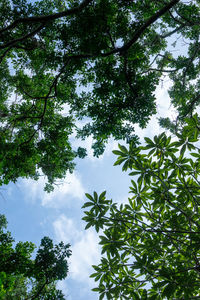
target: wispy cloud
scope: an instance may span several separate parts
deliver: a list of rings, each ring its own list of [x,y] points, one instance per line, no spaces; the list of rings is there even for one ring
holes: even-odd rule
[[[59,241],[61,240],[65,242],[70,242],[71,245],[72,255],[70,259],[70,268],[69,277],[76,281],[83,282],[87,283],[90,287],[93,286],[93,280],[88,277],[93,272],[92,265],[98,263],[100,259],[100,248],[98,245],[98,237],[92,229],[87,231],[81,230],[80,226],[73,220],[68,218],[62,214],[54,221],[53,225],[55,232],[56,239]]]

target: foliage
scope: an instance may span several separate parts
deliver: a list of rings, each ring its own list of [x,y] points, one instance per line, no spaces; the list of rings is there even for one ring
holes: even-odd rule
[[[172,81],[170,95],[173,104],[179,111],[179,122],[192,113],[199,104],[199,35],[200,9],[198,0],[191,1],[171,0],[162,1],[98,0],[41,0],[37,1],[19,0],[2,0],[0,4],[1,13],[0,28],[0,115],[1,119],[0,132],[0,184],[6,184],[20,177],[38,178],[40,169],[48,179],[46,190],[50,191],[56,179],[62,179],[68,171],[73,172],[75,156],[85,157],[86,153],[84,148],[73,149],[70,142],[71,133],[75,133],[80,140],[92,135],[94,155],[99,156],[104,150],[108,138],[112,136],[116,139],[123,139],[137,143],[138,138],[134,133],[134,123],[145,127],[151,115],[156,113],[155,90],[163,76],[169,74]],[[76,120],[84,120],[79,128]],[[181,45],[175,40],[181,40]]]
[[[67,258],[71,255],[71,251],[69,249],[69,244],[65,245],[62,241],[57,245],[53,245],[52,239],[45,237],[41,240],[40,248],[37,251],[35,259],[32,258],[35,245],[30,242],[19,242],[14,246],[14,240],[11,236],[11,233],[5,230],[7,223],[5,216],[0,215],[0,298],[8,300],[11,299],[34,299],[63,300],[64,296],[62,292],[56,289],[56,282],[67,277],[68,269]]]
[[[94,266],[95,273],[90,276],[100,283],[93,290],[99,292],[100,298],[117,299],[199,299],[200,293],[199,277],[200,267],[200,223],[199,219],[200,211],[200,150],[198,141],[200,120],[196,114],[193,119],[187,119],[188,123],[174,141],[164,133],[151,139],[145,137],[145,146],[136,147],[132,144],[129,148],[119,145],[119,150],[112,151],[118,156],[115,165],[122,164],[122,170],[130,172],[131,180],[130,192],[131,196],[125,204],[119,204],[107,199],[104,191],[99,197],[95,191],[93,195],[86,194],[88,202],[84,203],[83,208],[88,208],[83,219],[87,222],[86,228],[93,226],[98,233],[100,229],[100,244],[102,248],[102,257],[99,265]]]

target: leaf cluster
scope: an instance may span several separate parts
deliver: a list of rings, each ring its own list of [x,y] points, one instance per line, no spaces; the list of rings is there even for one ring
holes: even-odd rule
[[[200,260],[199,246],[200,226],[199,218],[200,210],[200,200],[199,196],[200,188],[200,150],[198,146],[199,130],[194,131],[194,120],[187,120],[187,125],[183,128],[182,133],[173,141],[171,137],[163,133],[151,139],[145,137],[145,145],[136,148],[131,145],[127,148],[119,144],[119,150],[115,150],[114,154],[118,157],[115,165],[121,165],[124,171],[128,170],[131,177],[130,196],[127,203],[119,205],[111,200],[107,200],[105,192],[99,196],[94,192],[94,196],[86,195],[90,201],[85,203],[84,208],[90,208],[85,213],[86,228],[92,226],[98,231],[101,227],[100,243],[102,251],[102,257],[99,265],[94,266],[95,273],[91,275],[98,284],[93,290],[99,293],[101,299],[192,299],[199,296],[200,292],[199,280]],[[98,207],[98,198],[102,199],[101,203]],[[197,114],[194,119],[198,122]]]
[[[57,281],[66,278],[68,271],[68,267],[67,258],[69,258],[71,254],[71,250],[69,250],[70,245],[62,242],[56,245],[54,245],[52,240],[48,237],[44,237],[36,254],[35,259],[33,259],[33,252],[36,247],[32,242],[19,242],[15,245],[10,232],[6,231],[6,227],[7,223],[4,215],[0,215],[0,298],[9,300],[14,299],[39,299],[55,300],[56,299],[63,300],[64,296],[62,292],[56,288]]]

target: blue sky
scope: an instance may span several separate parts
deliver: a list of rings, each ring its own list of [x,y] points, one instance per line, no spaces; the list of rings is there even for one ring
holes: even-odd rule
[[[98,299],[98,295],[90,290],[96,284],[88,277],[93,271],[91,264],[98,264],[100,257],[100,249],[98,245],[98,235],[91,229],[84,231],[85,223],[80,219],[84,216],[81,207],[86,199],[85,192],[92,193],[96,190],[98,194],[106,189],[108,198],[112,198],[116,202],[125,202],[128,197],[129,184],[130,180],[127,173],[122,172],[120,166],[113,167],[116,157],[112,154],[112,150],[116,149],[118,142],[111,139],[103,156],[98,159],[92,156],[91,147],[91,139],[81,142],[88,150],[89,156],[83,160],[78,159],[75,171],[72,175],[68,175],[61,185],[55,187],[54,192],[47,194],[43,191],[45,180],[42,176],[37,182],[30,180],[24,180],[20,179],[16,184],[11,184],[1,187],[1,194],[0,199],[1,211],[6,217],[8,221],[8,227],[16,241],[31,241],[38,245],[43,236],[48,236],[56,242],[63,241],[71,244],[72,256],[69,262],[69,274],[65,281],[59,283],[59,287],[63,290],[66,295],[68,300],[93,300]],[[173,118],[175,114],[171,108],[166,90],[170,83],[166,81],[163,87],[159,87],[156,92],[159,115]],[[137,128],[136,132],[140,137],[142,142],[144,136],[152,137],[156,134],[164,131],[158,127],[157,116],[154,116],[145,130]],[[78,141],[74,141],[74,146],[77,146]]]

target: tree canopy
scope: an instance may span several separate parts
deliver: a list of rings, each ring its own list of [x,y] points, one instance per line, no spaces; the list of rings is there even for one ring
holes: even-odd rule
[[[57,281],[66,278],[68,271],[68,267],[67,258],[69,258],[71,254],[71,250],[69,250],[70,245],[62,242],[56,245],[54,245],[52,240],[48,237],[44,237],[36,254],[35,259],[33,259],[33,252],[35,248],[34,244],[30,242],[19,242],[14,246],[14,240],[12,237],[10,232],[6,231],[7,222],[4,215],[0,215],[0,298],[8,300],[18,299],[31,300],[36,299],[57,300],[65,300],[64,296],[62,292],[56,288]]]
[[[99,299],[153,299],[199,299],[200,293],[199,275],[200,269],[200,223],[199,219],[200,209],[200,150],[198,141],[200,133],[199,125],[200,120],[196,114],[192,119],[187,120],[188,124],[183,129],[181,133],[174,141],[163,133],[153,139],[145,138],[145,146],[136,147],[132,144],[127,148],[121,145],[114,152],[118,157],[115,165],[122,164],[123,171],[129,171],[131,176],[130,197],[126,203],[120,204],[106,198],[106,191],[99,195],[94,191],[94,195],[86,194],[88,200],[82,207],[87,208],[83,219],[87,222],[86,229],[93,226],[98,233],[100,229],[100,244],[102,248],[102,258],[99,265],[94,266],[95,273],[91,275],[99,284],[93,290],[100,293]]]
[[[199,103],[199,37],[200,9],[198,1],[187,1],[175,0],[157,1],[84,0],[80,2],[76,0],[42,0],[38,1],[18,0],[2,0],[0,4],[1,13],[0,26],[0,115],[1,119],[0,130],[0,184],[6,184],[20,177],[29,177],[38,179],[40,169],[49,180],[45,190],[50,190],[56,179],[64,178],[67,171],[73,172],[75,156],[84,157],[86,153],[84,148],[73,149],[70,140],[71,133],[75,133],[80,140],[92,135],[94,155],[98,156],[103,152],[108,138],[123,139],[137,143],[137,137],[134,133],[134,124],[145,127],[152,114],[156,114],[155,90],[164,74],[168,74],[173,83],[170,92],[171,102],[179,111],[179,121],[182,122],[186,116],[191,115]],[[162,120],[163,125],[173,127],[168,120]],[[82,121],[79,127],[77,121]]]

